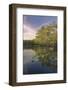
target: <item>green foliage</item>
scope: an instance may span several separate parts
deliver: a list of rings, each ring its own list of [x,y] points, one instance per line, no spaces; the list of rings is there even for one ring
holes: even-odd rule
[[[36,38],[32,41],[36,44],[38,44],[43,45],[41,44],[46,45],[55,45],[57,42],[57,25],[55,24],[51,25],[49,25],[45,27],[46,26],[42,26],[38,31],[36,35]]]

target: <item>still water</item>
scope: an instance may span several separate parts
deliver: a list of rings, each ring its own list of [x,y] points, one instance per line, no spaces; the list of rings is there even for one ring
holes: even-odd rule
[[[47,48],[43,48],[39,47],[40,48],[35,48],[29,49],[31,48],[27,49],[24,49],[23,53],[24,51],[23,58],[23,74],[27,75],[28,74],[41,74],[46,73],[44,74],[51,73],[57,73],[57,51],[52,47]]]

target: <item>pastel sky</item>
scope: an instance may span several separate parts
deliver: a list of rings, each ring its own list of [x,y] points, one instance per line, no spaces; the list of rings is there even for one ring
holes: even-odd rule
[[[52,23],[57,23],[57,16],[43,16],[29,15],[24,15],[23,17],[23,21],[24,29],[23,27],[24,31],[24,40],[30,40],[34,39],[38,30],[38,28],[42,27],[40,26],[45,26]]]

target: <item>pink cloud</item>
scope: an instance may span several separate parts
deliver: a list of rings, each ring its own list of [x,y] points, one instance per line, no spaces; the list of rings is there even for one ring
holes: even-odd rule
[[[35,29],[29,26],[25,25],[24,25],[24,40],[31,40],[35,38],[36,34],[36,30],[33,30]]]

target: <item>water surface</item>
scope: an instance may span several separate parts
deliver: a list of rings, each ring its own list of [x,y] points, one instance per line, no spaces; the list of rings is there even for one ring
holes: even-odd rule
[[[39,48],[34,48],[24,49],[23,53],[24,51],[23,58],[23,74],[27,75],[28,74],[43,74],[46,73],[44,74],[51,73],[57,73],[57,51],[52,47],[50,47],[46,48],[48,47],[43,48],[41,47],[37,47]]]

